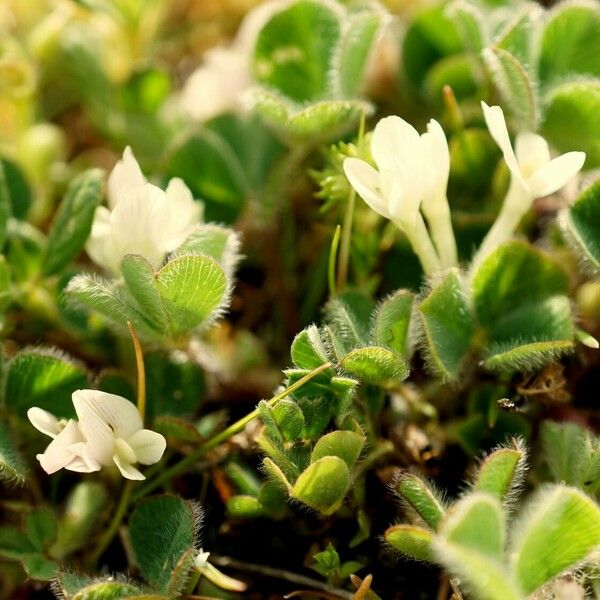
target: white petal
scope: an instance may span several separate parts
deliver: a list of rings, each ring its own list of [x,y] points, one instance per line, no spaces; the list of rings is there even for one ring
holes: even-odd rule
[[[582,168],[586,157],[585,153],[581,152],[569,152],[558,157],[552,160],[535,171],[528,181],[533,193],[534,197],[542,197],[555,192],[561,188],[571,180]]]
[[[387,218],[390,218],[386,200],[382,197],[381,190],[381,178],[379,173],[367,162],[360,159],[352,158],[348,158],[344,160],[343,167],[345,174],[351,185],[369,206],[377,213]]]
[[[38,454],[37,458],[43,468],[49,475],[67,466],[76,457],[70,449],[70,445],[83,441],[83,437],[75,420],[69,420],[65,427],[54,439],[48,446],[43,454]]]
[[[446,195],[448,181],[450,168],[450,155],[447,140],[443,130],[439,123],[435,120],[431,119],[426,130],[428,131],[421,136],[421,141],[423,149],[424,173],[423,203],[429,200],[436,200],[444,199]]]
[[[71,471],[82,473],[89,473],[99,471],[101,466],[96,463],[89,463],[87,462],[79,456],[75,456],[64,468]]]
[[[521,132],[516,136],[515,145],[515,154],[522,174],[526,178],[539,168],[550,161],[550,152],[548,144],[542,136],[531,132]]]
[[[147,181],[142,173],[138,163],[129,145],[124,151],[122,159],[118,161],[108,177],[107,188],[108,204],[111,209],[115,207],[122,197],[139,187],[144,185]]]
[[[105,206],[99,206],[96,210],[90,236],[86,244],[86,251],[93,262],[107,270],[114,270],[115,265],[112,256],[112,246],[113,248],[112,236],[111,213]]]
[[[166,448],[166,439],[159,433],[146,429],[142,429],[129,438],[127,442],[135,454],[137,461],[146,465],[157,463],[162,457]]]
[[[371,152],[380,172],[387,171],[396,172],[402,167],[410,178],[411,184],[420,190],[422,179],[423,164],[421,139],[417,131],[407,122],[397,116],[390,116],[379,121],[374,130],[371,143]]]
[[[37,430],[52,438],[56,438],[59,434],[61,430],[58,419],[49,412],[38,407],[32,407],[27,412],[28,419]]]
[[[138,254],[144,257],[155,269],[159,268],[167,251],[167,241],[170,234],[169,227],[165,227],[169,217],[166,195],[161,189],[151,184],[145,184],[122,198],[111,214],[112,238],[115,253],[119,260],[127,254]]]
[[[91,457],[89,451],[89,444],[85,442],[81,442],[69,445],[69,449],[76,457],[78,465],[80,461],[85,466],[85,470],[81,469],[76,469],[81,472],[92,472],[100,470],[101,466],[98,462]],[[71,470],[77,470],[70,467],[70,465],[64,468]]]
[[[144,480],[145,476],[137,469],[131,464],[123,461],[118,455],[113,456],[113,460],[116,465],[124,478],[132,480]]]
[[[164,235],[167,239],[167,244],[166,248],[169,253],[179,247],[190,235],[201,220],[203,209],[203,205],[199,202],[195,201],[191,192],[181,178],[174,178],[170,180],[165,193],[167,198],[168,214],[168,222],[162,225],[169,228],[168,234]]]
[[[526,188],[526,184],[521,173],[517,159],[511,144],[504,116],[502,109],[498,106],[489,107],[485,102],[481,103],[487,127],[492,137],[502,151],[505,161],[512,175],[517,178],[522,185]]]

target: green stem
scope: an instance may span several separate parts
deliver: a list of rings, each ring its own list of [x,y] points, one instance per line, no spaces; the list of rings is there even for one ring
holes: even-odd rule
[[[337,260],[338,249],[340,238],[341,229],[340,225],[337,225],[334,234],[331,244],[330,249],[328,265],[328,279],[329,293],[331,297],[335,296],[337,292],[335,273],[335,269]]]
[[[350,189],[344,219],[337,278],[337,289],[342,291],[346,284],[347,279],[350,254],[350,249],[356,201],[356,192],[352,186]],[[366,116],[365,112],[362,112],[357,138],[357,145],[360,147],[364,135]]]
[[[133,489],[133,481],[128,480],[125,485],[120,499],[110,524],[100,539],[93,553],[90,558],[89,565],[96,565],[98,561],[106,550],[116,534],[127,512]]]
[[[214,436],[205,443],[170,468],[165,470],[156,478],[140,488],[133,500],[137,500],[146,495],[167,481],[174,477],[183,473],[195,464],[198,459],[245,428],[248,423],[255,419],[258,415],[258,408],[251,412],[221,432]],[[314,369],[309,373],[271,398],[268,402],[269,406],[273,407],[281,400],[287,397],[305,384],[332,367],[332,363],[326,363]]]
[[[354,188],[350,188],[344,219],[338,267],[337,286],[339,290],[343,290],[346,284],[347,278],[350,253],[350,248],[354,215],[356,195]]]

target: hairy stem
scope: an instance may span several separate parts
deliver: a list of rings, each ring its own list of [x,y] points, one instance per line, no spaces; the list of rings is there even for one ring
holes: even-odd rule
[[[122,494],[112,519],[108,527],[100,538],[93,553],[90,557],[89,564],[91,566],[96,564],[108,547],[119,529],[129,506],[129,501],[132,493],[134,481],[128,479],[124,486]]]

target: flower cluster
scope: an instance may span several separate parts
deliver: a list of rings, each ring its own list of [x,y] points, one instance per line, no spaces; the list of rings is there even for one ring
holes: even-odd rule
[[[437,121],[431,120],[425,133],[421,135],[408,123],[397,116],[390,116],[379,121],[374,130],[371,143],[371,153],[378,169],[361,159],[349,158],[344,161],[344,170],[351,184],[371,208],[383,216],[393,221],[407,236],[427,273],[431,273],[440,268],[452,266],[457,262],[456,246],[452,230],[446,192],[450,163],[448,146],[443,130]],[[421,215],[421,210],[427,218],[435,245],[431,241],[427,228]]]
[[[202,216],[202,204],[194,200],[191,192],[180,178],[172,178],[165,191],[148,182],[142,173],[131,149],[127,146],[121,159],[110,174],[107,184],[108,207],[97,207],[90,237],[85,249],[95,263],[113,273],[118,273],[121,260],[127,253],[142,255],[155,269],[160,267],[166,255],[181,245],[195,229]]]
[[[30,408],[27,416],[36,429],[53,439],[43,454],[38,454],[37,458],[45,472],[51,474],[63,468],[73,471],[87,473],[100,470],[102,466],[115,465],[126,479],[143,480],[145,476],[134,466],[137,462],[146,465],[157,463],[161,458],[166,448],[166,440],[161,434],[144,428],[142,418],[136,406],[126,399],[120,396],[96,390],[76,390],[72,396],[73,403],[78,419],[59,419],[47,411],[37,407]]]
[[[371,142],[371,153],[377,168],[359,158],[347,158],[344,162],[344,171],[351,185],[373,210],[396,224],[406,235],[427,274],[457,264],[457,252],[446,193],[450,168],[450,158],[447,140],[439,123],[432,118],[425,133],[421,135],[408,123],[396,115],[379,120],[374,130]],[[503,112],[499,106],[490,107],[482,103],[485,120],[491,135],[503,152],[504,159],[511,173],[511,184],[501,212],[474,259],[475,264],[512,236],[520,221],[535,199],[555,192],[565,185],[580,171],[585,161],[585,152],[569,152],[551,160],[548,143],[536,133],[524,132],[518,134],[514,151],[511,145]],[[421,213],[426,217],[428,228],[423,219]]]

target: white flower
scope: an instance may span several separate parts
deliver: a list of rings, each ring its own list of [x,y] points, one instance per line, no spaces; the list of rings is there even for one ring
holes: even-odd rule
[[[503,152],[504,159],[512,175],[515,179],[529,195],[532,200],[541,197],[554,193],[570,181],[582,169],[586,156],[584,152],[569,152],[551,160],[549,148],[544,138],[532,132],[522,132],[517,135],[514,150],[510,142],[505,119],[502,109],[498,106],[489,106],[483,101],[482,106],[486,123],[492,137]]]
[[[290,0],[275,0],[260,5],[248,13],[242,23],[234,40],[230,45],[213,48],[204,53],[203,62],[190,76],[185,83],[179,99],[181,108],[194,120],[203,121],[211,119],[223,113],[243,108],[247,90],[251,87],[253,80],[251,72],[251,60],[256,39],[260,31],[272,15],[289,4]]]
[[[440,266],[451,266],[456,263],[456,250],[446,195],[450,164],[447,142],[441,126],[434,119],[429,122],[427,132],[421,135],[408,123],[399,117],[391,116],[379,121],[374,130],[371,143],[371,153],[378,169],[358,158],[347,158],[343,165],[345,173],[352,186],[373,210],[397,224],[405,233],[427,272],[431,272]],[[420,213],[421,207],[428,220],[437,246],[437,252],[433,247]],[[445,257],[440,263],[439,254]]]
[[[487,126],[492,137],[501,149],[506,163],[511,173],[511,182],[500,212],[473,259],[471,263],[471,273],[474,273],[485,257],[513,236],[519,224],[535,199],[554,193],[571,181],[583,166],[586,156],[584,152],[569,152],[551,160],[549,148],[543,137],[531,132],[522,132],[517,135],[514,150],[511,144],[503,112],[499,106],[490,107],[482,101],[482,108]]]
[[[240,108],[244,93],[251,85],[251,79],[248,53],[236,46],[229,47],[218,47],[205,52],[203,64],[191,74],[185,83],[181,94],[180,101],[183,110],[191,116],[194,120],[203,121],[213,118],[225,112],[234,111]]]
[[[100,465],[106,466],[114,463],[126,479],[143,480],[145,476],[133,465],[137,463],[148,465],[158,462],[164,453],[166,446],[166,439],[160,434],[144,428],[140,413],[135,405],[123,397],[96,390],[77,390],[72,397],[76,412],[79,419],[79,427],[85,438],[87,455]]]
[[[102,466],[115,464],[126,479],[145,480],[144,475],[133,465],[137,463],[147,465],[157,463],[162,456],[166,447],[166,439],[160,434],[143,428],[142,419],[136,406],[123,397],[94,390],[78,390],[71,395],[79,421],[59,419],[45,410],[35,407],[29,409],[28,417],[33,425],[40,431],[54,439],[42,454],[36,455],[42,467],[49,475],[63,468],[74,471],[86,473],[100,470]]]
[[[88,456],[83,445],[84,438],[75,420],[58,419],[49,412],[37,407],[33,407],[28,410],[27,415],[32,424],[40,431],[53,439],[43,454],[39,454],[36,456],[45,472],[51,474],[63,468],[78,472],[92,472],[100,469],[100,465]]]
[[[128,253],[141,255],[156,269],[160,267],[167,253],[173,251],[187,239],[201,219],[202,205],[194,200],[192,194],[183,181],[177,178],[172,179],[165,191],[147,182],[131,150],[128,146],[124,152],[122,160],[116,164],[108,179],[107,185],[108,207],[97,207],[90,237],[86,246],[86,251],[95,263],[114,273],[118,273],[121,260]]]
[[[408,226],[412,224],[420,206],[424,179],[423,158],[423,148],[419,134],[411,125],[399,117],[391,116],[379,121],[374,130],[371,142],[371,154],[377,166],[377,170],[364,160],[353,158],[346,158],[343,165],[346,176],[354,188],[371,208],[384,217]]]

